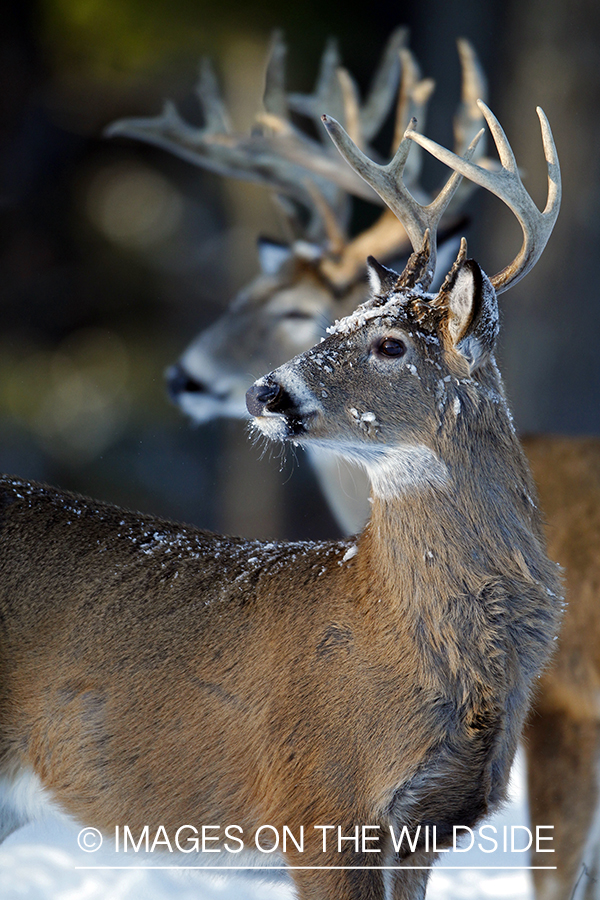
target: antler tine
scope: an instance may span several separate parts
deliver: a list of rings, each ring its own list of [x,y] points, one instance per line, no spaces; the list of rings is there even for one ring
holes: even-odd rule
[[[487,81],[474,49],[466,38],[458,38],[457,44],[461,69],[461,99],[454,118],[454,143],[456,155],[462,156],[474,135],[480,131],[484,123],[484,119],[478,103],[479,98],[487,99]],[[469,180],[463,180],[452,201],[451,210],[462,207],[476,188],[475,183]],[[483,162],[486,148],[486,134],[484,134],[478,145],[472,161]]]
[[[272,35],[265,77],[265,87],[263,95],[263,106],[268,113],[284,119],[288,119],[288,108],[285,90],[285,65],[287,54],[287,47],[281,31],[275,30]]]
[[[291,110],[314,120],[318,121],[323,109],[330,109],[340,117],[344,117],[344,106],[340,83],[337,74],[341,64],[341,59],[336,39],[330,38],[327,42],[321,58],[319,72],[313,94],[305,94],[293,92],[288,95],[288,105]]]
[[[345,67],[340,66],[337,71],[337,76],[341,91],[343,101],[344,113],[344,120],[347,132],[358,146],[363,146],[363,134],[361,125],[360,108],[358,89],[356,84],[349,72]]]
[[[206,57],[201,60],[199,74],[199,79],[195,89],[195,93],[204,117],[204,133],[231,133],[232,129],[231,122],[221,95],[217,79],[210,60]]]
[[[205,125],[200,129],[189,125],[179,114],[174,104],[170,100],[164,103],[162,113],[155,117],[140,117],[117,120],[105,128],[104,133],[106,137],[120,136],[136,138],[155,144],[189,159],[191,150],[190,144],[201,135],[204,139],[212,135],[230,135],[232,131],[231,122],[221,95],[217,79],[210,60],[205,57],[200,62],[198,80],[194,91],[202,112]],[[181,135],[182,143],[181,152],[172,145],[177,134]]]
[[[399,57],[401,65],[401,78],[398,99],[392,149],[398,147],[410,122],[414,117],[424,128],[428,102],[435,88],[435,80],[428,78],[422,80],[420,69],[414,56],[410,50],[402,48],[399,52]],[[421,169],[422,155],[418,152],[410,155],[407,160],[404,172],[404,181],[412,190],[419,191],[418,184]]]
[[[474,49],[468,40],[464,38],[458,38],[457,45],[462,75],[461,100],[454,121],[454,134],[456,151],[460,155],[469,144],[475,134],[481,129],[483,122],[481,111],[477,103],[480,98],[485,101],[487,96],[487,80]],[[485,154],[485,136],[479,144],[474,158],[479,158]]]
[[[327,252],[330,257],[339,258],[348,244],[348,239],[345,224],[343,217],[333,209],[312,179],[306,178],[305,187],[312,200],[314,207],[318,214],[325,235]],[[307,229],[307,236],[310,237],[310,229]]]
[[[386,208],[373,225],[346,243],[336,258],[325,257],[321,263],[320,271],[331,283],[339,288],[345,288],[354,281],[359,273],[364,272],[365,258],[374,252],[379,258],[388,259],[393,255],[401,256],[410,251],[410,243],[405,228],[392,211]]]
[[[438,224],[460,182],[462,176],[455,170],[435,199],[427,206],[420,205],[402,181],[403,174],[416,121],[411,121],[393,159],[384,167],[371,160],[357,147],[337,121],[324,115],[322,120],[338,150],[350,165],[377,193],[403,224],[415,251],[420,251],[429,232],[430,251],[425,273],[419,280],[426,290],[431,282],[435,270],[436,254],[436,236]],[[471,158],[480,137],[481,132],[471,143],[465,154],[466,161]]]
[[[561,196],[560,170],[556,149],[548,121],[541,108],[537,108],[548,172],[548,197],[544,212],[540,211],[523,186],[512,150],[504,132],[495,116],[483,102],[478,102],[493,136],[503,168],[498,172],[491,172],[457,155],[419,134],[413,132],[407,136],[426,149],[442,162],[499,197],[512,211],[520,223],[523,233],[523,244],[514,261],[491,279],[497,293],[501,293],[517,282],[529,272],[541,254],[553,229],[559,211]]]
[[[399,52],[407,45],[409,33],[407,27],[399,27],[392,32],[379,65],[376,71],[367,97],[364,103],[360,114],[362,135],[367,142],[373,139],[380,129],[387,115],[394,100],[400,75]]]

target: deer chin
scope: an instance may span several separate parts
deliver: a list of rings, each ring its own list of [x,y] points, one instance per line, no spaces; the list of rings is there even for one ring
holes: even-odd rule
[[[272,412],[266,411],[263,415],[253,417],[252,424],[258,428],[262,434],[272,440],[279,441],[289,441],[303,443],[303,438],[308,437],[308,421],[312,417],[310,413],[304,416],[289,412]]]
[[[271,440],[276,441],[283,441],[289,438],[288,422],[286,416],[280,413],[272,413],[266,412],[264,415],[252,417],[251,424],[259,431]]]
[[[243,395],[223,398],[219,396],[203,395],[191,393],[182,393],[175,402],[181,411],[192,420],[193,424],[203,424],[218,418],[231,418],[238,419],[248,418],[248,413],[246,409]]]

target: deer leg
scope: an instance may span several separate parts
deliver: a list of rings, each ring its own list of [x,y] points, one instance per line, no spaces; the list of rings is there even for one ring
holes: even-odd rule
[[[374,858],[374,854],[353,851],[351,847],[344,847],[337,853],[337,846],[322,852],[310,851],[301,853],[294,851],[285,853],[286,861],[290,866],[309,867],[292,869],[290,873],[295,884],[298,900],[366,900],[386,900],[386,871],[378,867],[379,859]],[[350,830],[343,833],[351,834]]]
[[[424,900],[426,892],[429,876],[431,874],[429,870],[397,870],[393,871],[392,890],[391,896],[393,900]],[[431,864],[431,860],[423,860],[421,864],[426,865]]]
[[[557,866],[555,871],[533,871],[536,900],[583,900],[596,900],[600,895],[600,885],[597,880],[600,857],[600,799],[599,795],[600,723],[592,719],[576,719],[563,710],[536,710],[531,717],[525,732],[528,772],[528,791],[532,829],[535,835],[535,826],[548,825],[554,826],[552,842],[555,853],[532,852],[532,866]]]
[[[386,895],[383,872],[372,868],[341,870],[328,870],[323,868],[318,870],[298,871],[293,871],[292,875],[296,888],[298,900],[323,900],[327,898],[334,900],[385,900]],[[332,865],[341,865],[340,860],[335,860]],[[410,895],[411,899],[417,900],[417,895]],[[353,860],[352,866],[361,864]],[[326,865],[321,861],[320,866]]]

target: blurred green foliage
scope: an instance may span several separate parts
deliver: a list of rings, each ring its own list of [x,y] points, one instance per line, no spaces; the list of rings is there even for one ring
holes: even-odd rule
[[[40,0],[41,20],[41,37],[47,53],[56,69],[72,68],[96,79],[109,81],[129,79],[163,69],[174,59],[196,59],[204,53],[218,59],[234,33],[266,36],[277,26],[293,37],[294,59],[290,61],[293,69],[315,72],[318,57],[326,36],[337,35],[346,53],[369,61],[387,35],[386,26],[375,16],[362,18],[360,30],[350,7],[320,3],[316,0],[283,4],[277,0],[262,0],[250,3],[243,0],[88,0]],[[398,8],[398,22],[407,18]]]
[[[206,52],[218,57],[223,42],[235,31],[243,32],[248,30],[269,32],[275,24],[304,32],[309,22],[319,18],[315,3],[283,6],[273,0],[262,0],[258,5],[232,0],[216,3],[205,0],[42,0],[42,37],[57,66],[72,66],[96,78],[109,79],[129,77],[161,67],[173,56],[199,55]],[[341,22],[323,22],[326,31],[330,28],[339,32]]]

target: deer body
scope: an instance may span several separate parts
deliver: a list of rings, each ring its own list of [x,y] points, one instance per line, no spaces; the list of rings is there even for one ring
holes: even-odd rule
[[[598,768],[600,714],[597,701],[600,670],[598,655],[598,586],[600,582],[597,547],[600,540],[600,442],[546,436],[523,439],[547,518],[550,555],[565,565],[569,604],[554,666],[544,674],[527,730],[529,799],[533,824],[554,823],[557,873],[535,871],[536,895],[542,900],[570,897],[583,865],[597,878],[600,858],[599,828],[600,786]],[[330,234],[321,235],[310,259],[305,258],[302,268],[290,264],[301,245],[292,244],[286,257],[280,247],[275,268],[271,264],[269,290],[254,295],[258,302],[248,302],[253,290],[239,297],[218,323],[194,341],[168,374],[169,390],[174,401],[197,422],[221,415],[247,415],[240,399],[253,371],[280,365],[291,353],[303,351],[323,335],[335,318],[350,314],[362,284],[364,252],[373,252],[387,260],[402,254],[406,245],[404,234],[385,213],[376,227],[336,250]],[[341,460],[322,447],[307,443],[306,449],[331,510],[342,531],[350,535],[361,530],[368,516],[369,480],[360,466],[346,458]],[[485,82],[469,48],[463,42],[460,53],[464,71],[462,112],[470,119],[462,138],[479,125],[476,97],[485,94]],[[432,85],[420,81],[406,52],[402,58],[402,92],[421,116]],[[243,322],[244,342],[231,341],[236,316]],[[280,309],[280,291],[286,295],[287,322],[270,312]],[[162,127],[159,121],[145,124],[156,135]],[[509,152],[503,156],[504,165],[515,170]],[[176,151],[177,133],[170,132],[171,150]],[[539,855],[533,864],[544,865],[546,857]],[[232,347],[236,356],[236,366],[231,365]],[[315,288],[311,298],[304,289]],[[201,154],[194,161],[204,166]],[[272,188],[281,190],[273,178]]]
[[[76,498],[48,488],[6,479],[4,483],[3,564],[3,768],[6,773],[33,770],[59,806],[83,822],[93,821],[106,830],[123,821],[139,827],[148,820],[174,829],[187,822],[229,821],[248,829],[270,821],[282,800],[269,795],[269,781],[286,780],[293,746],[281,755],[299,721],[313,721],[319,698],[318,678],[304,705],[291,716],[290,697],[305,691],[309,673],[298,671],[287,653],[277,659],[271,676],[270,648],[287,647],[296,622],[321,624],[332,572],[344,581],[349,573],[337,564],[348,548],[339,545],[282,547],[224,538]],[[314,594],[297,596],[289,579],[291,565],[306,578],[315,579]],[[24,534],[51,550],[27,562]],[[302,771],[307,772],[311,761],[303,758]],[[68,554],[51,551],[68,545]],[[24,632],[34,636],[25,644]]]
[[[8,785],[33,774],[54,804],[79,821],[111,832],[119,822],[140,828],[151,821],[173,831],[190,822],[237,824],[248,835],[264,824],[295,829],[335,823],[350,834],[355,826],[437,826],[438,848],[452,841],[452,825],[472,825],[501,801],[535,677],[546,662],[560,615],[558,571],[547,559],[530,476],[510,420],[493,355],[495,296],[475,263],[456,263],[452,285],[435,298],[418,290],[401,291],[361,316],[349,318],[326,342],[257,382],[247,401],[260,429],[273,438],[328,445],[364,462],[373,484],[373,516],[356,545],[345,542],[282,545],[223,538],[10,478],[1,482],[1,772]],[[299,897],[385,898],[386,884],[382,870],[293,872]],[[314,844],[301,854],[289,849],[284,858],[293,865],[371,865],[370,855]],[[394,898],[423,897],[426,874],[405,869],[395,879]],[[431,863],[434,854],[422,844],[396,858],[397,865]],[[22,822],[26,811],[4,807],[4,832]],[[395,859],[387,840],[381,863]]]
[[[560,587],[556,566],[548,560],[532,481],[511,420],[494,356],[498,325],[496,293],[523,276],[543,250],[559,209],[560,175],[549,125],[539,110],[550,186],[547,207],[540,214],[522,187],[508,143],[493,113],[481,105],[502,159],[501,171],[490,174],[472,162],[478,136],[461,157],[444,157],[455,170],[433,203],[421,207],[401,179],[414,141],[440,155],[410,124],[390,165],[380,166],[365,157],[335,119],[322,118],[337,148],[401,221],[415,250],[401,276],[370,259],[371,299],[337,324],[325,341],[255,382],[245,400],[259,432],[271,439],[326,450],[363,466],[372,485],[372,517],[355,544],[273,545],[212,536],[8,479],[3,488],[0,536],[1,770],[8,785],[33,777],[65,813],[107,830],[122,816],[135,826],[159,815],[163,826],[178,827],[197,815],[255,830],[262,825],[301,827],[336,825],[347,834],[358,825],[407,827],[416,843],[393,854],[390,839],[383,840],[382,863],[398,863],[392,882],[367,852],[311,845],[307,852],[284,850],[286,862],[318,867],[293,871],[299,899],[414,900],[424,897],[428,872],[410,868],[432,862],[436,853],[418,829],[435,825],[438,849],[451,842],[453,825],[472,826],[501,802],[533,686],[548,661],[561,616]],[[466,254],[466,242],[438,294],[428,293],[435,268],[437,226],[460,184],[461,173],[501,195],[523,223],[524,244],[514,263],[489,280]],[[13,806],[4,815],[6,833],[25,814]]]

